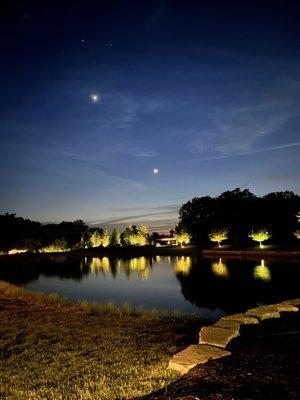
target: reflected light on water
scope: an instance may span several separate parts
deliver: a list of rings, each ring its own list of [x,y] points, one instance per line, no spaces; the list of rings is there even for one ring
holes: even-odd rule
[[[264,260],[262,259],[260,265],[255,266],[254,271],[254,279],[258,280],[259,279],[266,282],[271,281],[271,273],[270,269],[266,266]]]
[[[105,273],[109,271],[110,269],[110,262],[108,257],[103,257],[102,259],[94,257],[93,257],[90,262],[89,267],[91,271],[92,272],[97,274],[99,272]]]
[[[211,269],[212,267],[212,271],[216,276],[220,277],[227,278],[229,277],[229,274],[227,266],[224,262],[223,263],[221,257],[218,262],[212,262]]]
[[[155,258],[155,262],[159,264],[161,262],[161,258],[158,254]]]
[[[137,271],[139,276],[142,280],[144,280],[148,279],[149,275],[148,261],[146,257],[140,257],[136,258],[133,258],[125,262],[125,273],[129,280],[132,271]]]
[[[175,271],[176,273],[180,273],[184,275],[188,275],[190,271],[192,263],[191,257],[186,256],[182,256],[179,258],[180,257],[176,257]]]

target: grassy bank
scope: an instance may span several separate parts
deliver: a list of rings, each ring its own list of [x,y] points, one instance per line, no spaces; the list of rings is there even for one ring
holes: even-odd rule
[[[223,245],[222,248],[202,248],[196,245],[189,245],[182,247],[166,246],[162,247],[148,246],[136,246],[97,248],[79,249],[66,252],[48,253],[26,253],[11,255],[0,255],[0,263],[9,261],[24,260],[28,261],[51,256],[61,257],[62,255],[66,255],[84,257],[104,257],[120,258],[143,257],[168,256],[192,256],[215,257],[227,257],[250,258],[295,259],[300,260],[300,246],[291,247],[285,246],[265,246],[264,250],[257,247],[247,248],[237,248],[227,245]]]
[[[55,296],[45,296],[29,292],[4,282],[0,282],[0,398],[4,400],[68,400],[79,399],[83,400],[114,399],[132,399],[162,387],[176,378],[175,374],[166,369],[169,357],[190,343],[195,343],[200,322],[176,316],[164,316],[159,313],[131,312],[128,307],[118,308],[112,306],[74,305],[60,300]]]
[[[277,249],[271,250],[264,249],[260,250],[245,250],[247,249],[242,250],[236,249],[232,250],[224,249],[211,249],[207,250],[203,250],[202,254],[204,258],[209,258],[224,257],[228,259],[230,258],[251,259],[273,259],[284,260],[295,261],[299,262],[300,258],[300,250],[294,250],[290,249],[280,250]]]

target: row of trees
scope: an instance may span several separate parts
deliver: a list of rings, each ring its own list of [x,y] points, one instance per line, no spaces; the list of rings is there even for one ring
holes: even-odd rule
[[[0,215],[0,250],[7,251],[14,249],[22,249],[33,252],[56,252],[79,248],[101,247],[127,245],[147,245],[155,239],[149,233],[148,227],[143,225],[138,226],[132,225],[128,225],[122,233],[114,228],[111,234],[106,230],[101,228],[89,228],[83,221],[79,220],[72,222],[64,222],[57,224],[44,224],[19,217],[14,214],[8,214]]]
[[[25,248],[31,251],[35,251],[41,248],[46,248],[53,245],[60,248],[65,246],[65,248],[72,248],[79,243],[84,232],[89,228],[82,220],[78,220],[71,222],[64,221],[57,224],[44,224],[19,217],[14,214],[7,214],[0,215],[0,250],[8,250],[14,248]],[[60,243],[59,241],[64,241]]]
[[[191,242],[204,246],[208,245],[213,233],[218,233],[219,239],[225,240],[224,236],[228,236],[229,231],[231,244],[235,246],[248,246],[250,241],[260,233],[262,240],[272,233],[272,243],[278,245],[292,244],[295,239],[300,237],[300,233],[296,215],[300,218],[299,212],[300,208],[300,196],[290,191],[270,193],[261,197],[255,195],[247,189],[243,190],[238,188],[231,191],[227,191],[216,197],[207,196],[194,198],[181,206],[179,213],[179,222],[175,230],[177,232],[185,232],[191,236]]]
[[[214,242],[218,244],[218,247],[221,247],[221,243],[229,238],[229,230],[227,229],[222,229],[218,230],[215,230],[211,232],[208,236],[210,240],[210,241]],[[253,241],[258,242],[260,247],[262,248],[263,247],[262,243],[267,240],[271,238],[271,234],[265,229],[261,229],[259,230],[250,232],[247,236],[253,240]]]
[[[101,228],[91,228],[86,231],[82,236],[81,241],[81,245],[86,248],[91,247],[101,247],[127,245],[149,245],[150,239],[149,230],[147,226],[143,225],[138,226],[132,225],[128,225],[122,233],[115,228],[110,235],[108,231]]]
[[[295,238],[300,239],[300,231],[299,227],[300,217],[300,197],[292,192],[280,192],[270,193],[262,197],[256,196],[247,189],[243,190],[238,188],[231,191],[227,191],[216,197],[205,196],[193,199],[182,205],[179,214],[179,222],[173,233],[176,244],[182,245],[190,242],[204,246],[211,240],[219,244],[230,236],[230,241],[233,246],[248,246],[250,238],[262,242],[272,236],[272,244],[283,245],[292,243]],[[160,235],[156,233],[150,235],[147,226],[128,225],[122,233],[115,228],[110,235],[107,230],[99,228],[90,228],[81,220],[70,222],[64,221],[58,224],[44,224],[19,217],[14,214],[8,214],[0,215],[0,250],[5,251],[15,248],[22,248],[32,251],[56,251],[84,247],[89,247],[131,245],[145,245],[156,242]]]

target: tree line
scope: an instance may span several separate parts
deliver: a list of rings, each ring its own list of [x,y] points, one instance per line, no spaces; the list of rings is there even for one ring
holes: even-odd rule
[[[148,245],[152,239],[148,227],[142,225],[138,226],[132,225],[128,225],[122,233],[114,228],[111,234],[106,229],[95,227],[90,227],[81,220],[70,222],[63,221],[57,224],[43,224],[11,214],[6,213],[0,216],[0,251],[7,251],[15,248],[33,252],[52,252],[63,251],[72,249],[128,245]]]
[[[272,244],[279,245],[288,245],[294,243],[296,239],[300,237],[299,224],[300,196],[290,191],[277,192],[273,192],[261,197],[255,195],[248,189],[241,190],[240,187],[230,191],[226,191],[215,197],[208,196],[196,197],[181,206],[179,213],[179,222],[175,229],[176,233],[185,232],[190,236],[192,243],[199,244],[203,246],[207,246],[211,240],[220,243],[225,240],[229,239],[232,246],[248,246],[253,239],[259,242],[272,238]]]
[[[175,229],[171,231],[176,244],[188,244],[189,242],[206,246],[212,241],[220,245],[223,241],[228,240],[231,245],[241,247],[250,245],[251,240],[262,242],[271,238],[272,244],[279,245],[286,245],[293,244],[296,239],[300,239],[300,196],[290,191],[268,193],[264,196],[256,196],[247,189],[242,190],[238,188],[223,193],[215,197],[208,196],[196,197],[181,206],[179,213],[179,221]],[[111,233],[104,229],[96,227],[89,227],[82,219],[71,222],[65,221],[58,223],[43,224],[7,213],[0,216],[0,250],[5,251],[15,248],[20,248],[33,252],[37,251],[52,252],[80,248],[116,246],[124,245],[129,246],[155,244],[160,236],[157,232],[150,234],[147,226],[128,225],[122,233],[115,228]]]

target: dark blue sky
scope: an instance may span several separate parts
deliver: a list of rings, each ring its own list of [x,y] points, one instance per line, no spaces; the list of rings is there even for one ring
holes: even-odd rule
[[[179,206],[194,196],[215,195],[234,187],[248,188],[257,194],[280,190],[300,191],[300,4],[296,1],[119,1],[7,1],[1,2],[0,30],[0,135],[1,197],[0,212],[10,212],[41,221],[56,221],[81,218],[86,221],[103,225],[146,222],[156,229],[173,226]],[[92,93],[100,96],[96,103],[91,98]],[[159,174],[152,174],[157,166]]]

